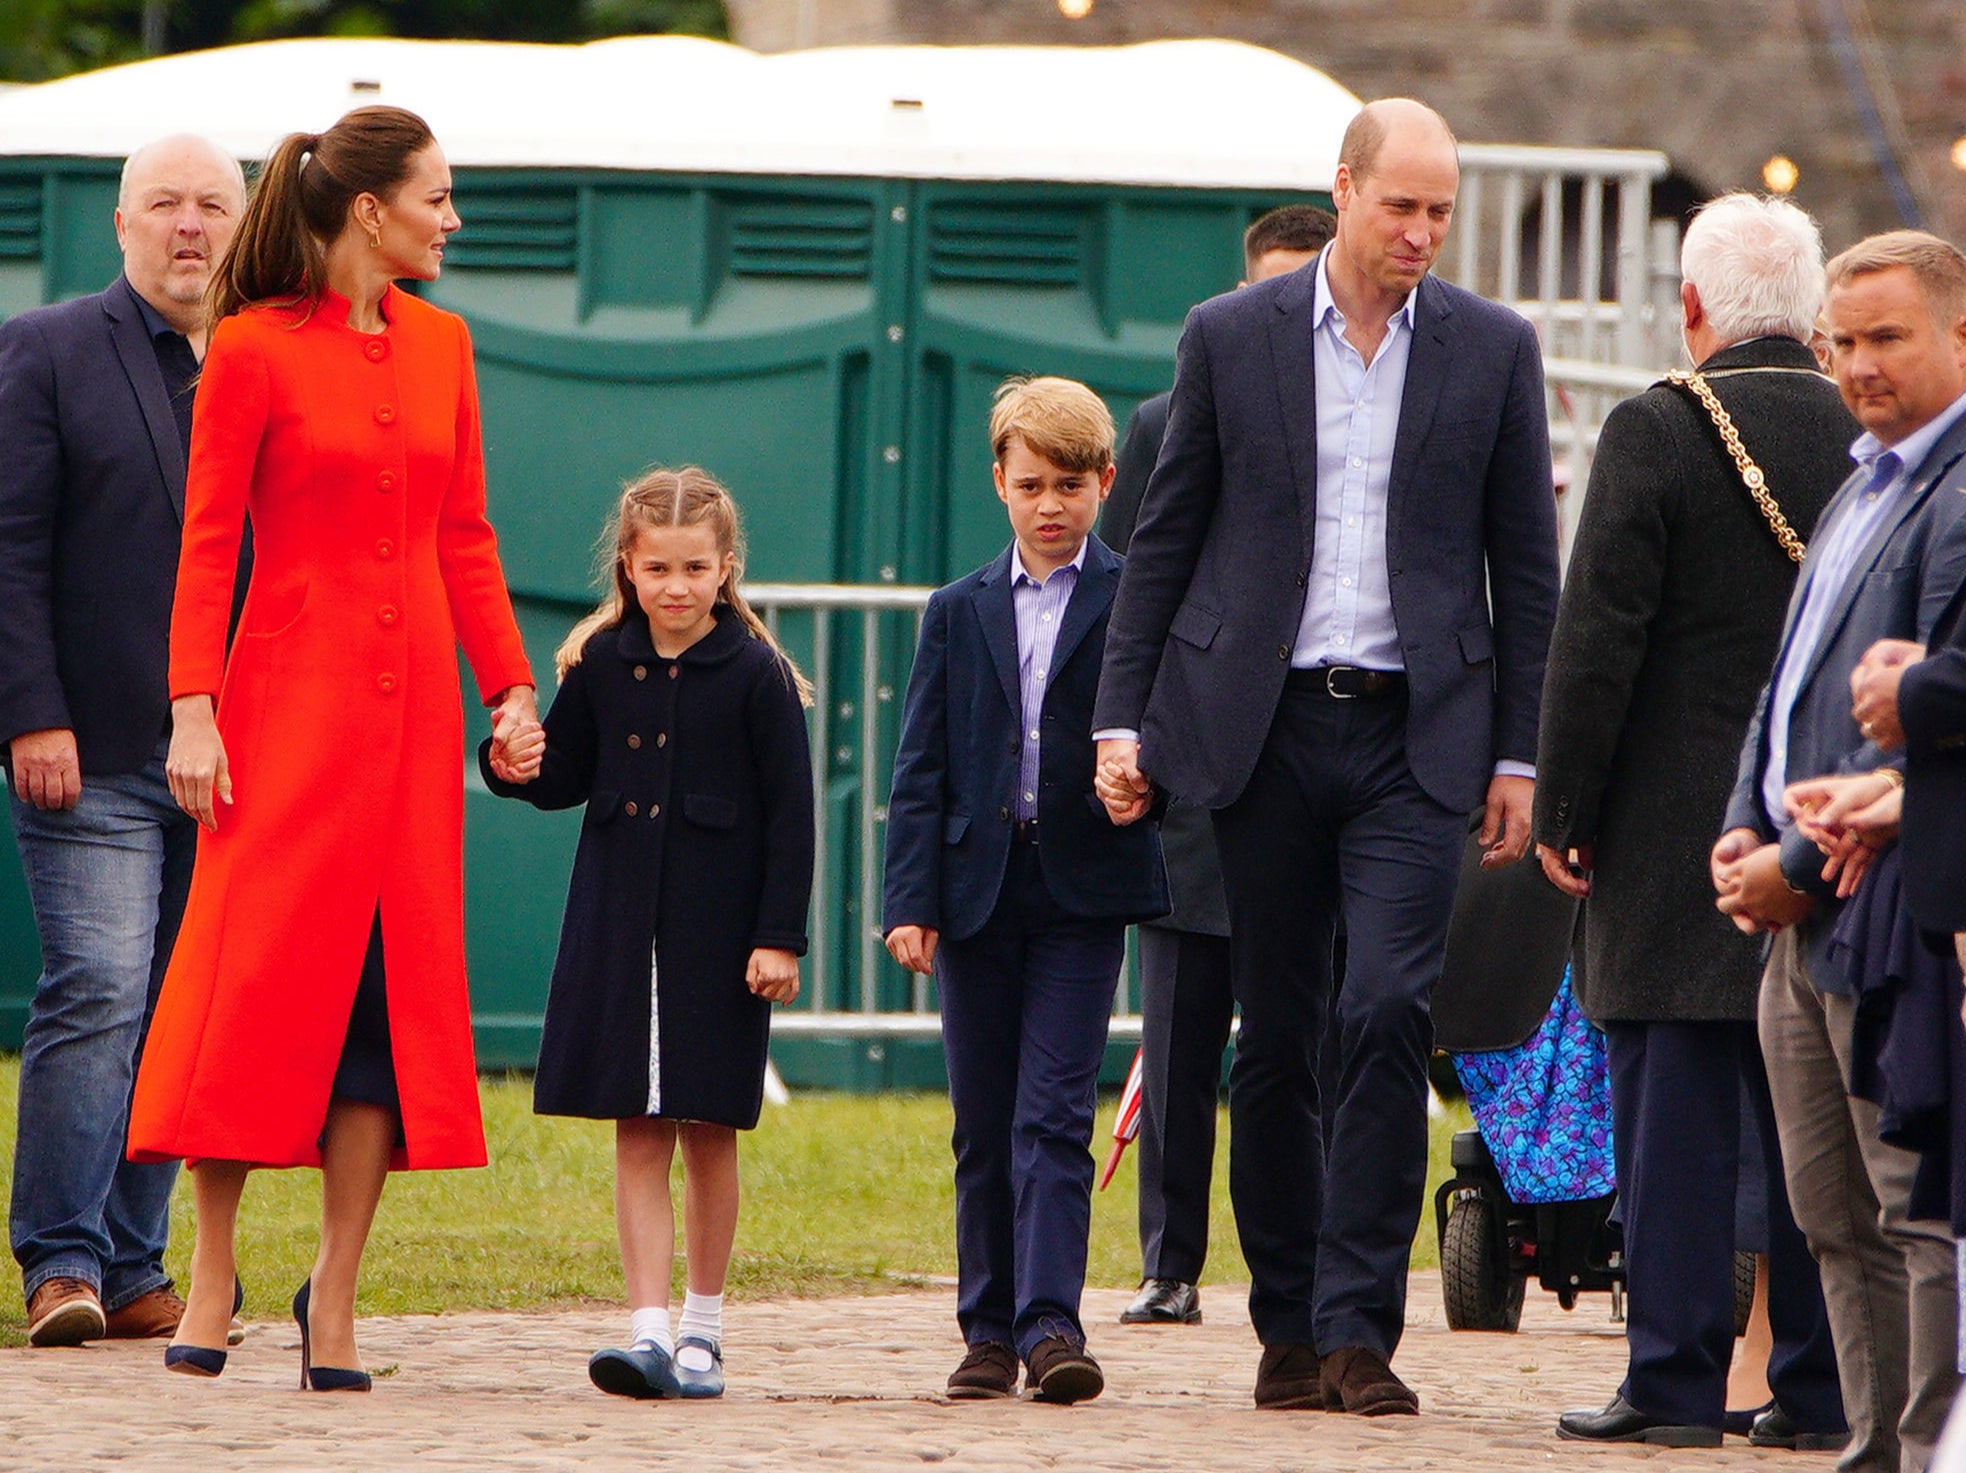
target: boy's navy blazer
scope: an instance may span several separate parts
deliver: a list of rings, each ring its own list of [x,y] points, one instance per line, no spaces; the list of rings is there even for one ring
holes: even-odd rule
[[[935,592],[927,606],[907,696],[888,809],[883,930],[917,924],[959,940],[978,932],[996,908],[1013,842],[1014,795],[1020,755],[1021,692],[1009,549],[983,568]],[[1110,610],[1123,560],[1091,535],[1059,632],[1041,718],[1038,824],[1040,859],[1047,886],[1061,908],[1076,915],[1130,922],[1163,916],[1170,906],[1156,823],[1113,826],[1093,790],[1095,756],[1091,720]]]

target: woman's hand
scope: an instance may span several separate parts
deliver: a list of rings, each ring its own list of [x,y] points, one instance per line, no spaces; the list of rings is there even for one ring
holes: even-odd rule
[[[1817,845],[1827,857],[1822,873],[1825,881],[1836,880],[1839,899],[1854,894],[1875,853],[1896,839],[1902,808],[1902,777],[1892,769],[1881,769],[1867,774],[1820,778],[1792,784],[1784,792],[1784,806],[1806,838]]]
[[[770,1002],[789,1004],[799,995],[800,985],[798,958],[789,950],[762,947],[752,950],[747,968],[746,980],[750,990],[756,995]]]
[[[529,782],[538,775],[546,748],[545,732],[538,716],[534,689],[527,685],[516,685],[503,692],[492,714],[492,744],[488,760],[493,772],[501,781],[518,784]]]
[[[224,745],[215,723],[212,697],[204,693],[176,698],[171,706],[172,732],[165,769],[171,793],[181,808],[209,831],[217,832],[217,820],[213,797],[229,806],[234,798]]]

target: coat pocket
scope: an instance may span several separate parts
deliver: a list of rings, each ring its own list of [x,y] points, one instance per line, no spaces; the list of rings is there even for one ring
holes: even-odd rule
[[[605,824],[615,816],[620,804],[620,793],[610,790],[598,790],[591,795],[586,807],[583,822],[588,825]]]
[[[1208,649],[1222,624],[1222,615],[1217,611],[1195,603],[1183,603],[1177,610],[1169,626],[1173,636],[1198,649]]]
[[[1458,641],[1464,661],[1471,665],[1493,660],[1495,654],[1492,628],[1485,626],[1462,629],[1458,634]]]
[[[969,826],[970,820],[967,814],[954,814],[945,816],[943,838],[944,845],[953,845],[961,842]]]
[[[706,828],[727,830],[735,827],[738,815],[737,804],[731,800],[705,794],[689,794],[684,796],[682,808],[683,815],[689,822]]]

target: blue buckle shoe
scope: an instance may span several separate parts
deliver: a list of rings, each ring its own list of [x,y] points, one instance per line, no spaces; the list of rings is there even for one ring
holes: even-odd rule
[[[597,1388],[609,1394],[641,1399],[674,1399],[684,1395],[672,1356],[651,1341],[641,1341],[627,1349],[608,1349],[597,1352],[591,1357],[588,1368],[590,1379]]]
[[[721,1396],[726,1388],[720,1346],[704,1337],[691,1335],[678,1341],[674,1375],[683,1398],[713,1398]],[[687,1348],[701,1349],[709,1355],[711,1363],[707,1369],[701,1370],[692,1369],[681,1361],[681,1352]]]

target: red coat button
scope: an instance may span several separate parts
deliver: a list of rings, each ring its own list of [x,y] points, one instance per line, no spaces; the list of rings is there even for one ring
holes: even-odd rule
[[[388,348],[386,341],[381,338],[372,338],[365,344],[364,353],[370,361],[379,363],[387,356]]]
[[[392,674],[387,672],[376,675],[376,688],[385,695],[393,693],[397,685],[396,677]]]
[[[392,470],[383,470],[378,473],[376,479],[376,486],[379,492],[386,494],[391,493],[396,489],[397,481],[396,473]]]
[[[377,406],[374,412],[374,419],[380,424],[387,425],[393,423],[396,417],[396,411],[394,406],[389,404],[382,404]]]
[[[637,804],[631,800],[624,805],[624,811],[630,817],[637,816],[639,809]]]
[[[378,540],[375,546],[375,554],[379,559],[387,560],[393,557],[395,551],[395,547],[392,541],[386,538]]]
[[[383,627],[392,627],[398,622],[399,612],[395,607],[385,605],[378,609],[376,618]]]

